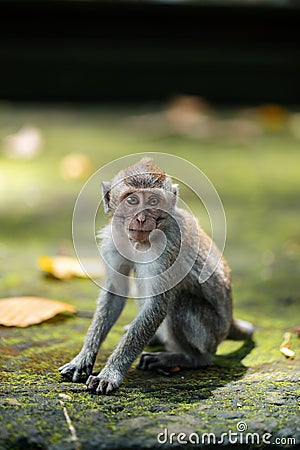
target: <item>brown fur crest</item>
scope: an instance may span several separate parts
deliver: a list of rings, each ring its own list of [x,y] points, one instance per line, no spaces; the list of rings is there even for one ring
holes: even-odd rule
[[[155,166],[152,160],[148,158],[141,159],[142,160],[126,169],[126,173],[123,180],[126,185],[136,188],[152,188],[156,187],[160,188],[164,187],[167,176],[164,171],[159,168]]]

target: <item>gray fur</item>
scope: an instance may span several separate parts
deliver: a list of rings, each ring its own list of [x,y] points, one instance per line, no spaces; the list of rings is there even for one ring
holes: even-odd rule
[[[167,239],[167,245],[162,255],[154,261],[146,264],[134,263],[121,256],[116,249],[112,238],[110,226],[105,227],[101,232],[103,253],[110,266],[107,270],[106,287],[101,292],[94,317],[80,352],[71,362],[66,364],[59,369],[62,375],[78,382],[83,372],[88,376],[87,385],[89,390],[98,394],[108,394],[118,388],[130,366],[150,341],[154,339],[165,346],[166,352],[142,353],[138,368],[142,370],[156,370],[166,372],[177,366],[188,369],[197,369],[211,363],[219,343],[227,337],[237,339],[246,339],[251,337],[254,328],[251,324],[234,321],[232,317],[232,302],[229,270],[225,261],[204,231],[197,225],[196,234],[192,225],[193,217],[187,212],[176,207],[174,202],[172,206],[172,215],[167,215],[163,221],[163,230]],[[141,162],[119,173],[110,184],[103,184],[106,212],[114,212],[120,202],[120,197],[129,187],[131,192],[147,189],[157,188],[178,194],[178,189],[164,173],[147,160]],[[109,358],[103,370],[96,377],[91,375],[94,363],[100,346],[112,326],[122,311],[128,294],[128,283],[122,275],[128,275],[132,271],[136,279],[136,290],[139,297],[144,296],[139,302],[140,306],[138,314],[132,322],[115,350]],[[189,265],[194,254],[191,270],[179,284],[166,292],[156,295],[151,295],[151,281],[139,283],[138,277],[147,278],[159,274],[163,284],[166,271],[175,261],[178,255],[181,238],[184,250],[180,264]],[[219,260],[218,266],[211,276],[203,283],[199,283],[199,277],[209,253],[209,263]],[[114,294],[114,286],[122,284],[122,296]],[[176,224],[181,224],[182,237]],[[122,274],[119,277],[111,268]],[[195,253],[196,243],[199,247]]]

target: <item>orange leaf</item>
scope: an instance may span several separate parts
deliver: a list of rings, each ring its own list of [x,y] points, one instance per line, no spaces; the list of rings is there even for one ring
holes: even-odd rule
[[[82,261],[84,267],[88,274],[84,271],[78,259],[66,256],[45,256],[47,255],[39,257],[39,267],[44,271],[51,274],[56,278],[64,280],[65,279],[69,279],[73,277],[88,278],[89,276],[94,277],[104,276],[104,269],[103,265],[100,260],[86,259]]]
[[[76,310],[73,305],[67,303],[36,297],[13,297],[0,300],[0,324],[7,326],[26,327],[31,325],[40,323],[51,318],[60,313],[65,312],[71,312],[75,314]]]

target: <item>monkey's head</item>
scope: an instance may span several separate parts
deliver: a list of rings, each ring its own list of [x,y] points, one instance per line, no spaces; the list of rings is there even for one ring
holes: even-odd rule
[[[152,159],[145,158],[137,163],[119,172],[111,182],[102,182],[104,206],[105,212],[111,214],[115,220],[124,227],[126,233],[132,241],[139,242],[143,242],[148,241],[151,231],[158,229],[163,229],[169,216],[172,215],[178,194],[178,184],[173,184],[170,177],[163,171],[152,163]]]

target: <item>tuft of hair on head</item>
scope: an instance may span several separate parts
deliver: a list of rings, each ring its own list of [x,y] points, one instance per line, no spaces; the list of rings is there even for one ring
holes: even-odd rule
[[[169,189],[169,178],[165,172],[153,163],[153,160],[150,158],[144,158],[135,164],[127,168],[124,174],[124,183],[130,187],[139,188],[162,188]]]

